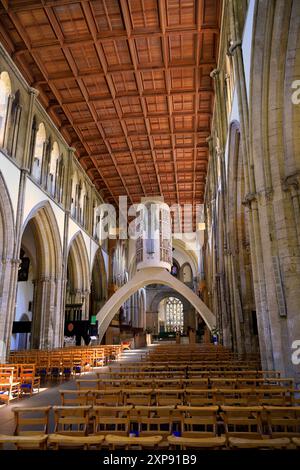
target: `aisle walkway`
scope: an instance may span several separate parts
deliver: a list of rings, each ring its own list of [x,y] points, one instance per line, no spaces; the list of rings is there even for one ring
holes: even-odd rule
[[[19,399],[12,400],[9,405],[0,405],[0,434],[13,434],[14,430],[14,414],[11,410],[15,406],[32,407],[36,406],[61,405],[59,390],[66,389],[76,389],[76,381],[74,379],[57,382],[53,382],[41,383],[40,393]],[[102,368],[96,368],[91,372],[84,373],[84,377],[89,378],[95,378],[95,372],[101,370],[106,371],[110,367],[114,367],[121,362],[133,362],[141,360],[141,355],[147,351],[147,348],[124,351],[121,359],[111,362],[109,365]],[[53,416],[51,412],[50,417],[50,431],[53,432]]]

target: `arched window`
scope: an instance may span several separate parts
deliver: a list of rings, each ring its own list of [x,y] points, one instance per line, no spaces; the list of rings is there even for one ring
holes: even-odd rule
[[[58,166],[58,189],[57,194],[58,198],[58,202],[61,203],[63,202],[63,196],[64,182],[65,170],[64,159],[62,155],[61,155]]]
[[[73,175],[72,180],[72,184],[71,203],[71,214],[73,218],[76,218],[77,217],[77,213],[78,195],[79,185],[78,180],[78,176],[76,171]]]
[[[97,212],[97,204],[95,199],[93,202],[93,222],[92,233],[94,238],[98,239],[97,232],[98,217],[99,217]]]
[[[56,190],[57,169],[58,162],[59,156],[59,148],[57,142],[54,142],[51,153],[50,158],[49,168],[48,185],[48,189],[50,193],[54,198]]]
[[[191,283],[193,280],[193,275],[191,267],[189,263],[187,263],[182,266],[182,278],[181,280],[185,283]]]
[[[8,73],[4,71],[0,75],[0,146],[2,147],[4,143],[5,132],[6,128],[7,116],[9,100],[9,97],[11,93],[11,84],[10,79]]]
[[[87,194],[86,187],[84,182],[80,182],[79,189],[79,213],[78,220],[83,226],[85,225],[86,211],[86,202]]]
[[[46,139],[46,134],[45,127],[43,123],[40,123],[36,136],[33,157],[32,170],[32,174],[35,179],[36,179],[39,183],[41,179],[42,165],[44,152],[44,148]]]
[[[165,307],[166,317],[165,315],[166,321],[166,331],[171,332],[178,331],[182,333],[184,326],[183,303],[177,298],[169,297],[166,302]]]

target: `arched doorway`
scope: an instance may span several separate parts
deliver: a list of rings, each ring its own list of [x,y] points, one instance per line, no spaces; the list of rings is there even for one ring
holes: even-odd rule
[[[68,338],[71,336],[76,336],[76,344],[80,345],[82,336],[88,342],[87,334],[88,334],[89,307],[90,295],[90,286],[89,261],[86,246],[81,232],[77,232],[70,242],[67,260],[67,278],[66,287],[65,310],[65,334]]]
[[[18,278],[15,317],[16,323],[25,315],[31,320],[30,337],[30,347],[40,349],[57,347],[62,345],[62,330],[63,326],[62,299],[60,295],[62,282],[62,258],[61,241],[56,220],[49,202],[38,205],[33,209],[25,222],[22,235],[20,256],[21,262]],[[18,347],[18,343],[12,335],[12,346]]]
[[[102,255],[101,248],[99,248],[96,253],[93,261],[91,281],[89,315],[92,320],[93,321],[99,311],[104,303],[107,297],[107,278],[104,261]]]
[[[34,237],[32,231],[32,225],[29,223],[24,231],[22,239],[22,244],[20,252],[20,264],[18,272],[16,306],[11,341],[10,350],[16,350],[29,349],[31,344],[31,338],[34,291],[34,285],[37,273],[36,267],[37,261],[36,247],[34,241]]]
[[[189,263],[187,262],[183,264],[180,269],[180,280],[185,283],[191,286],[192,286],[193,282],[193,276],[192,269]]]

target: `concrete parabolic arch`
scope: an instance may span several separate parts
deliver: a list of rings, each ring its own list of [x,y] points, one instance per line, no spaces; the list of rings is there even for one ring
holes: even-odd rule
[[[170,274],[165,268],[146,268],[137,272],[131,280],[119,289],[113,295],[105,304],[97,314],[99,341],[101,341],[111,321],[125,301],[141,288],[150,284],[160,284],[169,286],[179,293],[189,301],[203,319],[210,330],[215,326],[216,320],[215,316],[211,311],[195,293],[190,288]]]

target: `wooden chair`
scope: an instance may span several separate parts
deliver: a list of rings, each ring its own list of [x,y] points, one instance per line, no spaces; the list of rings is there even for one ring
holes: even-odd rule
[[[31,396],[35,390],[36,388],[39,393],[40,385],[40,377],[36,375],[35,366],[36,365],[30,364],[22,364],[20,368],[20,384],[21,394],[30,393]]]
[[[290,445],[290,439],[286,438],[264,439],[252,439],[238,438],[230,437],[228,442],[230,449],[260,449],[264,450],[269,449],[287,449]]]
[[[174,406],[183,404],[184,394],[184,390],[179,388],[174,388],[169,389],[163,388],[157,388],[155,391],[156,401],[156,405],[159,406],[173,405]]]
[[[234,378],[216,378],[212,377],[214,378],[210,378],[209,383],[210,381],[211,388],[220,389],[234,389],[236,386],[236,379]]]
[[[70,435],[79,435],[83,436],[88,434],[89,417],[91,406],[68,406],[64,407],[58,406],[54,406],[53,409],[54,410],[55,424],[54,433]]]
[[[216,437],[218,433],[217,432],[217,416],[218,406],[210,406],[206,407],[202,406],[198,407],[192,406],[178,406],[177,408],[181,415],[181,437],[190,437],[194,438],[203,437]]]
[[[97,379],[76,379],[76,384],[78,388],[78,389],[93,390],[93,389],[96,390],[100,389],[100,386],[101,380]]]
[[[112,435],[108,434],[105,438],[105,441],[108,445],[111,450],[115,450],[117,448],[125,448],[125,450],[134,449],[140,449],[149,448],[153,449],[157,448],[160,442],[162,441],[163,437],[161,436],[134,437],[121,436],[117,435]]]
[[[175,449],[179,447],[180,450],[193,449],[198,448],[211,449],[222,448],[226,446],[226,437],[204,437],[200,438],[184,437],[171,435],[167,438],[169,445],[169,449]]]
[[[208,388],[209,382],[209,381],[208,377],[205,378],[203,377],[199,378],[195,378],[183,379],[182,380],[183,387],[187,390],[188,389],[197,389],[197,388],[201,390]]]
[[[136,406],[130,413],[130,418],[131,422],[137,421],[138,428],[138,432],[140,437],[147,436],[160,435],[164,438],[158,446],[167,445],[167,437],[172,433],[173,429],[173,425],[177,418],[172,414],[176,415],[175,408],[174,406]],[[176,421],[180,421],[178,417]]]
[[[64,406],[72,406],[81,405],[83,406],[88,405],[89,399],[89,390],[67,390],[63,389],[65,390],[59,390],[59,391],[61,398],[61,405]]]
[[[91,390],[89,395],[90,399],[90,403],[94,405],[95,406],[119,406],[123,404],[123,396],[122,389],[120,388],[115,387],[115,388],[96,390]]]
[[[296,406],[286,407],[269,406],[265,406],[264,410],[266,413],[268,431],[271,437],[275,438],[286,437],[300,437],[300,407]]]
[[[49,414],[52,406],[46,406],[44,407],[13,407],[12,410],[14,414],[15,422],[15,428],[14,435],[19,436],[30,436],[37,435],[48,434],[49,422]]]
[[[10,366],[0,366],[0,400],[6,402],[8,405],[12,398],[17,397],[19,398],[20,394],[20,381],[16,380],[15,375],[15,368]]]
[[[47,445],[47,440],[48,436],[46,435],[19,436],[0,435],[0,447],[2,450],[5,444],[9,445],[13,444],[17,450],[33,450],[38,449],[42,450],[46,449]]]
[[[128,435],[130,428],[130,424],[129,413],[131,409],[132,411],[132,406],[94,406],[93,408],[94,430],[94,434],[100,434],[104,435],[109,434]]]
[[[224,388],[226,389],[218,389],[216,393],[216,404],[227,406],[247,406],[256,404],[256,394],[250,389],[243,388],[241,389],[230,389]]]
[[[261,405],[272,406],[282,406],[280,407],[288,406],[293,404],[293,390],[287,389],[284,387],[277,387],[273,386],[275,387],[265,388],[259,387],[255,389],[256,395],[256,400],[257,404]]]
[[[62,361],[61,354],[59,353],[55,353],[50,356],[49,363],[49,375],[51,380],[56,380],[61,379],[61,375],[62,369],[61,370],[62,365]]]
[[[56,434],[50,434],[48,437],[48,445],[51,449],[55,450],[66,449],[72,449],[77,448],[75,449],[89,450],[94,449],[98,450],[101,449],[102,444],[104,440],[105,436],[103,435],[75,436]]]
[[[296,447],[296,448],[300,450],[300,438],[296,438],[294,437],[292,438],[292,442]]]
[[[214,406],[216,403],[216,396],[217,390],[213,389],[197,389],[187,387],[185,390],[184,400],[186,405],[195,406]]]
[[[223,420],[224,424],[227,443],[230,437],[246,438],[257,439],[263,439],[263,433],[261,415],[263,411],[263,407],[253,407],[231,406],[221,406],[221,416]]]
[[[66,379],[70,379],[72,377],[73,373],[73,360],[71,355],[66,355],[64,354],[62,358],[61,371],[62,378]]]
[[[136,405],[145,406],[150,406],[151,404],[152,392],[153,392],[152,388],[137,388],[133,389],[122,389],[122,393],[124,398],[124,405],[131,405],[138,406]]]

